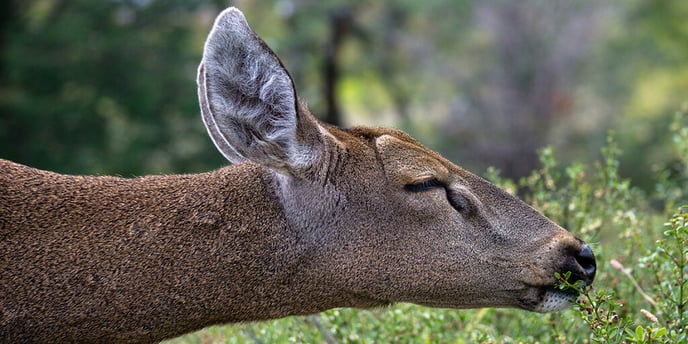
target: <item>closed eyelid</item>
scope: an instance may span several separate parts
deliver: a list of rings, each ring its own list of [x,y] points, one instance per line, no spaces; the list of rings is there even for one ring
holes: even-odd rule
[[[428,178],[420,179],[405,185],[404,188],[406,191],[415,192],[420,192],[429,190],[435,188],[445,187],[445,184],[440,181],[437,178],[431,177]]]

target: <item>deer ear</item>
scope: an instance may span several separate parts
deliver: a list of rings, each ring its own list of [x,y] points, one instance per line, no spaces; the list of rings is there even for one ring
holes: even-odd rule
[[[232,162],[237,163],[248,159],[278,170],[287,171],[307,165],[315,158],[313,136],[318,133],[317,122],[307,113],[300,113],[292,79],[277,57],[249,26],[243,14],[237,8],[229,8],[218,16],[206,41],[202,60],[198,72],[198,89],[203,121],[213,142],[223,155]]]

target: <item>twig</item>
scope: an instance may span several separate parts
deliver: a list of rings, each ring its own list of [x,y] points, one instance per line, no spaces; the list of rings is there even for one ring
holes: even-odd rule
[[[641,287],[635,279],[631,274],[629,270],[624,268],[624,267],[621,263],[614,259],[610,260],[610,265],[615,269],[621,272],[628,277],[638,292],[642,297],[656,308],[658,307],[658,303],[645,293]]]

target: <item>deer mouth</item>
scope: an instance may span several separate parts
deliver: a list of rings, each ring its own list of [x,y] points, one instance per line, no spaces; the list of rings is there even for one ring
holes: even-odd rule
[[[530,299],[524,298],[519,300],[522,308],[533,311],[543,313],[554,312],[569,308],[575,301],[579,294],[574,290],[561,290],[551,286],[549,287],[543,287],[539,288],[538,295],[535,299]]]

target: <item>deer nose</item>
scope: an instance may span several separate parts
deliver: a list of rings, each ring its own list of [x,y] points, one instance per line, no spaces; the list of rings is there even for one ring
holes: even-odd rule
[[[588,284],[592,283],[596,273],[596,261],[592,250],[588,245],[584,243],[581,248],[580,252],[574,257],[582,269],[585,278]]]

